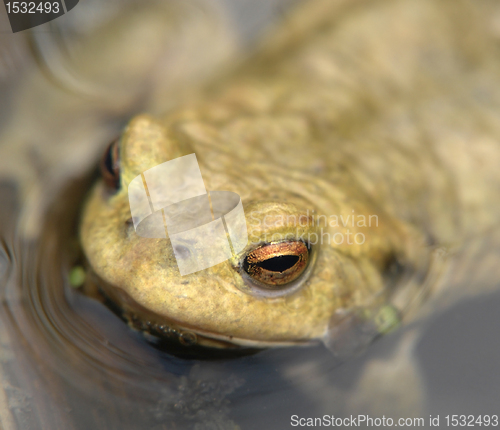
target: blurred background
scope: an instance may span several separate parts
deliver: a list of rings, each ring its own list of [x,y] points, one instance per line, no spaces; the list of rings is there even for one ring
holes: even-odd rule
[[[145,111],[158,115],[174,107],[218,73],[237,66],[255,47],[271,25],[281,21],[296,0],[225,0],[195,1],[81,0],[76,8],[56,20],[24,32],[12,34],[4,8],[0,7],[0,426],[4,429],[283,429],[291,428],[291,416],[310,417],[368,414],[373,417],[423,417],[427,428],[429,415],[440,416],[440,425],[446,427],[446,414],[500,415],[500,350],[497,331],[500,326],[500,237],[497,231],[468,245],[442,276],[456,290],[476,284],[490,293],[468,297],[435,313],[430,306],[425,318],[377,341],[365,354],[340,365],[323,346],[270,351],[239,359],[212,362],[184,361],[158,351],[129,329],[103,306],[77,293],[68,286],[68,271],[78,257],[73,238],[78,209],[102,150],[134,114]]]

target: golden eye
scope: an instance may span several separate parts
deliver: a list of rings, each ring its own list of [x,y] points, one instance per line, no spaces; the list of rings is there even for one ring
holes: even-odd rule
[[[119,151],[119,140],[117,139],[109,145],[101,160],[100,167],[101,174],[106,185],[110,188],[114,190],[118,190],[120,185],[120,174]]]
[[[250,252],[246,257],[243,263],[243,269],[251,278],[269,289],[277,289],[297,279],[304,271],[308,264],[310,251],[309,247],[303,241],[290,241],[264,245]]]

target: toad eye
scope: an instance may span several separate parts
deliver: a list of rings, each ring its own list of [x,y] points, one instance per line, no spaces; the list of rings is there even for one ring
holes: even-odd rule
[[[243,268],[248,275],[260,286],[272,290],[276,290],[281,288],[295,280],[303,273],[309,263],[310,249],[308,245],[301,241],[291,241],[289,242],[283,242],[267,244],[255,249],[248,254],[244,260],[243,264]]]
[[[118,190],[120,185],[120,174],[119,151],[119,141],[118,139],[111,143],[103,155],[100,165],[100,171],[106,186],[113,190]]]

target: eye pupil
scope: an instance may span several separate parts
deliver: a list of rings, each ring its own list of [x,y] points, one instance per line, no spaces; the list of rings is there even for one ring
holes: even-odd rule
[[[242,265],[244,270],[260,288],[271,289],[280,289],[298,278],[304,272],[309,260],[309,253],[310,249],[308,245],[301,241],[291,241],[266,244],[255,249],[248,254],[244,260]]]
[[[283,272],[291,268],[299,261],[299,256],[288,255],[282,256],[274,257],[257,264],[257,266],[269,271],[278,272]]]

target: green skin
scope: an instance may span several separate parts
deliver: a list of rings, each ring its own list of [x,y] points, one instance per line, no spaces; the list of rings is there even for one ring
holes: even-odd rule
[[[99,180],[85,204],[80,229],[81,243],[97,282],[106,294],[119,305],[132,323],[164,326],[201,345],[223,347],[236,345],[253,347],[284,346],[327,338],[348,310],[383,309],[382,315],[391,314],[385,303],[406,312],[416,288],[410,281],[393,290],[387,274],[395,260],[419,279],[428,271],[431,251],[437,246],[456,248],[467,238],[493,226],[500,211],[500,157],[498,117],[500,102],[500,62],[490,54],[500,44],[490,23],[495,6],[494,2],[406,0],[368,3],[360,10],[351,2],[307,1],[240,71],[224,78],[189,103],[160,120],[142,114],[132,120],[120,138],[120,189],[114,192]],[[127,189],[131,180],[153,166],[195,152],[207,190],[229,190],[241,195],[249,234],[249,245],[231,260],[181,278],[169,240],[139,238],[132,226]],[[314,233],[345,238],[341,245],[325,239],[315,246],[310,268],[300,277],[300,288],[277,298],[260,295],[240,268],[246,255],[260,244],[276,242],[277,238],[311,238]],[[354,244],[355,234],[362,232],[364,243]],[[309,221],[299,224],[301,215]],[[327,218],[312,218],[313,213]]]

